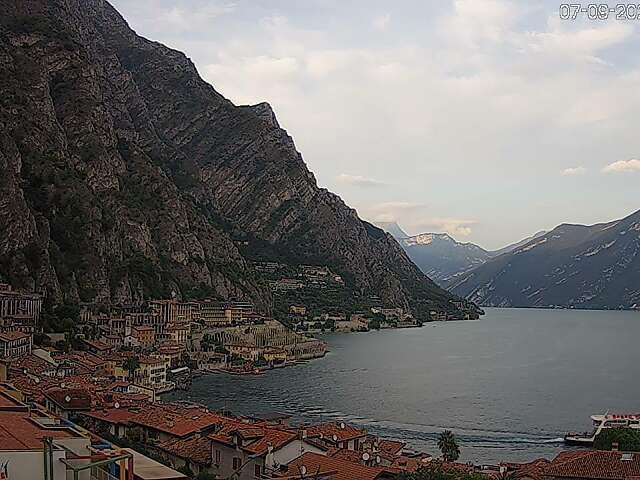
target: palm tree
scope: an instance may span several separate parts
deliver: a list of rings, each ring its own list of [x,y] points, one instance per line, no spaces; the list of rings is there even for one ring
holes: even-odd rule
[[[460,450],[455,437],[451,430],[445,430],[440,433],[437,444],[440,450],[445,461],[450,462],[455,462],[459,458],[460,454]]]
[[[128,358],[127,359],[123,365],[123,369],[127,370],[129,379],[132,379],[132,373],[134,372],[139,368],[140,364],[139,358],[136,356],[132,356]]]

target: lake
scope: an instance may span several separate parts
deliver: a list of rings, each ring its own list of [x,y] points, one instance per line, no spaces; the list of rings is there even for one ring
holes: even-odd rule
[[[247,377],[216,374],[195,379],[191,392],[174,392],[164,398],[185,399],[206,404],[215,409],[226,408],[237,414],[277,411],[291,413],[295,422],[341,420],[358,425],[374,433],[405,441],[413,448],[438,453],[435,444],[438,433],[445,428],[453,430],[459,440],[462,452],[461,460],[483,463],[532,460],[541,456],[551,458],[563,448],[561,437],[568,431],[585,431],[591,428],[590,415],[607,411],[622,413],[640,413],[640,347],[640,312],[513,309],[488,309],[482,320],[425,324],[423,328],[360,333],[323,335],[332,351],[324,358],[301,365],[270,371],[263,376]]]

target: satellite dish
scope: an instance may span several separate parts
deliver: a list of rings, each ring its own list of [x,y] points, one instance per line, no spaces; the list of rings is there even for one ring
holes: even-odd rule
[[[40,379],[38,378],[36,378],[35,381],[36,384],[39,384],[40,383]]]
[[[120,408],[120,404],[117,402],[115,402],[114,406],[117,410],[118,409]]]
[[[376,459],[375,460],[378,465],[381,461],[381,457],[380,456],[376,456]]]
[[[71,398],[68,394],[64,399],[66,403],[69,403],[71,400]]]
[[[337,441],[338,438],[337,435],[334,434],[332,437],[333,441]]]
[[[346,426],[345,423],[341,422],[340,424],[340,428],[343,429],[345,429]]]
[[[319,436],[320,439],[323,439],[324,437],[323,433],[320,433]]]
[[[306,475],[307,471],[306,467],[303,464],[300,468],[300,472],[302,475]]]
[[[365,462],[369,460],[370,458],[370,456],[368,452],[364,452],[362,455],[363,462],[364,460]]]
[[[65,388],[65,384],[63,381],[60,385],[61,388]]]

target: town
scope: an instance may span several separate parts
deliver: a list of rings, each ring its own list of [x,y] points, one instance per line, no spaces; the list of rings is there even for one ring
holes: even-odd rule
[[[373,316],[329,316],[307,319],[304,305],[291,305],[290,313],[296,331],[275,320],[257,314],[252,304],[244,302],[153,300],[144,305],[108,308],[98,305],[79,305],[78,323],[62,333],[43,332],[43,297],[36,293],[17,291],[6,284],[0,285],[0,459],[0,475],[13,480],[54,479],[266,479],[423,479],[439,473],[440,478],[528,478],[535,480],[562,478],[601,478],[602,470],[620,464],[620,475],[606,478],[628,478],[627,472],[640,470],[640,456],[614,451],[583,450],[563,452],[554,460],[541,459],[522,464],[475,465],[458,462],[458,445],[442,446],[442,457],[412,450],[405,442],[376,436],[355,426],[338,421],[293,425],[288,414],[278,413],[235,416],[232,411],[216,412],[196,403],[163,401],[160,395],[177,388],[188,389],[194,373],[261,374],[265,370],[325,356],[327,344],[307,335],[315,330],[362,331],[372,328],[414,326],[399,308],[372,310]]]

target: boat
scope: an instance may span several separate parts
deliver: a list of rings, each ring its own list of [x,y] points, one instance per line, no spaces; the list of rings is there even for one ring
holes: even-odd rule
[[[591,419],[593,423],[593,429],[591,432],[577,433],[571,432],[566,434],[564,438],[565,444],[573,446],[577,446],[592,447],[598,434],[604,429],[617,428],[625,428],[640,429],[640,414],[626,415],[628,414],[612,414],[606,413],[603,415],[592,415]]]

